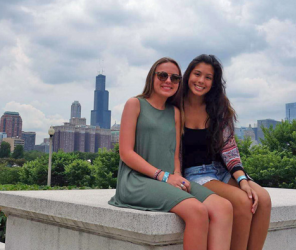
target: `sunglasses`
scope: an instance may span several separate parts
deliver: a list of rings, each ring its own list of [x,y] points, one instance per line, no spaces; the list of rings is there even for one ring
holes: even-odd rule
[[[160,72],[155,72],[155,75],[156,73],[158,79],[161,81],[166,81],[168,79],[169,75],[167,72],[162,71]],[[170,77],[171,82],[175,84],[179,84],[182,78],[180,75],[175,74],[171,74]]]

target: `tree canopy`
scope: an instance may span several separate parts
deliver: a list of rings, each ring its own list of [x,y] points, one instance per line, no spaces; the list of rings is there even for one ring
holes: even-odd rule
[[[0,158],[6,158],[10,157],[11,149],[10,144],[6,142],[2,141],[1,143],[0,150]]]
[[[24,149],[22,145],[17,145],[14,150],[12,154],[12,158],[17,159],[25,158],[24,157]]]

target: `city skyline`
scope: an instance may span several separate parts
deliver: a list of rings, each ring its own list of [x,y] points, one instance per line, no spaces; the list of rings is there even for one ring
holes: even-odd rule
[[[0,84],[1,94],[0,111],[18,111],[23,119],[23,131],[36,131],[36,143],[38,144],[47,136],[48,127],[62,124],[69,120],[69,107],[74,100],[78,100],[82,106],[81,117],[85,117],[90,125],[90,112],[93,108],[93,78],[101,72],[108,77],[107,88],[109,92],[109,108],[112,113],[111,124],[120,123],[120,116],[127,99],[142,92],[149,69],[156,60],[164,56],[172,57],[180,63],[183,72],[194,57],[202,53],[213,54],[219,58],[224,67],[227,94],[238,115],[238,126],[247,126],[261,119],[271,119],[278,120],[285,119],[285,103],[296,102],[296,74],[294,68],[296,61],[296,19],[293,1],[286,1],[284,6],[280,2],[263,0],[259,2],[241,1],[169,1],[127,1],[89,2],[80,0],[74,1],[52,1],[42,2],[34,0],[20,0],[15,2],[5,1],[0,2]]]

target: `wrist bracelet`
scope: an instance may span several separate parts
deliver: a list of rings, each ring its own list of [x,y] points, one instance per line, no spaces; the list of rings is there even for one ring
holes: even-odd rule
[[[247,177],[244,175],[240,176],[239,176],[237,180],[237,182],[239,185],[242,180],[247,180]]]
[[[154,177],[152,178],[157,179],[157,177],[162,170],[161,169],[157,169],[155,172]]]
[[[162,182],[167,182],[169,175],[170,175],[169,172],[165,172],[163,178],[162,177]]]
[[[163,172],[161,169],[156,176],[155,179],[158,180],[158,176],[159,176],[161,172]]]

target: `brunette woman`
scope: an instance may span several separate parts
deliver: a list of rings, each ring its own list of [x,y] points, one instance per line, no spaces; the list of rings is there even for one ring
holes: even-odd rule
[[[195,182],[208,188],[214,192],[230,201],[233,207],[234,218],[231,245],[231,250],[258,250],[263,248],[269,225],[271,206],[271,201],[268,192],[250,179],[244,170],[240,158],[237,146],[234,137],[234,123],[236,120],[236,115],[225,93],[225,82],[222,75],[222,67],[214,55],[205,55],[203,54],[195,58],[189,65],[184,75],[183,82],[183,106],[182,110],[184,118],[182,142],[182,153],[184,177],[190,181]]]
[[[232,207],[229,201],[215,194],[207,188],[195,183],[191,183],[180,175],[179,149],[180,143],[180,110],[173,104],[178,105],[177,101],[181,94],[181,71],[176,61],[169,58],[161,58],[153,65],[148,73],[143,93],[137,97],[129,99],[125,105],[122,116],[120,134],[120,160],[116,193],[109,203],[116,206],[143,210],[173,212],[182,218],[185,222],[184,241],[183,245],[185,250],[208,249],[229,250],[232,224]]]

